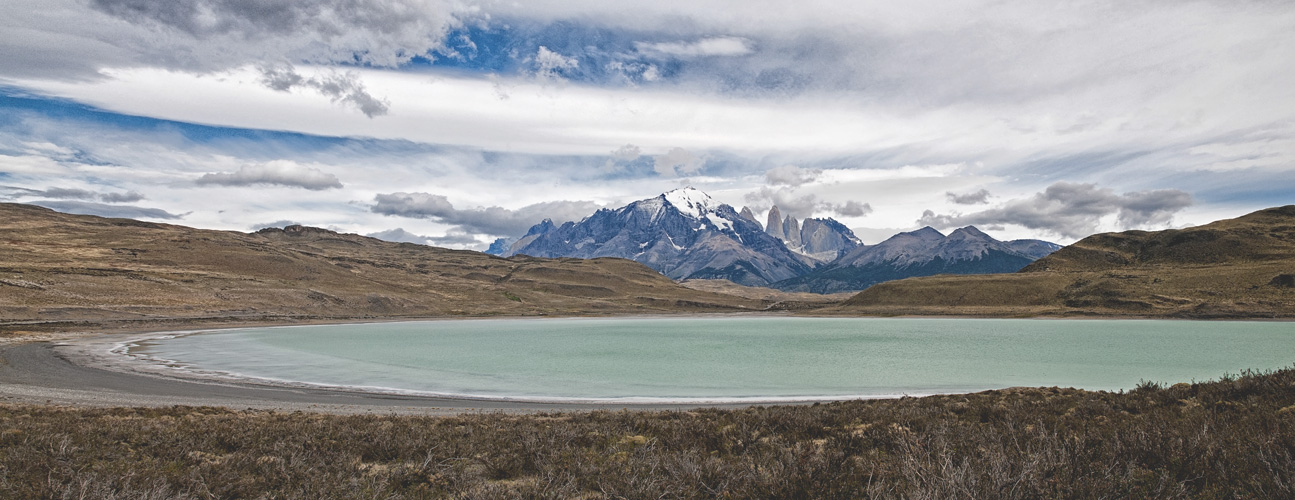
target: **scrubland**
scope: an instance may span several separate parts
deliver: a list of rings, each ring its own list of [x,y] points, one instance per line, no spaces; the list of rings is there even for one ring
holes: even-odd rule
[[[797,498],[809,497],[1004,498],[1093,497],[1292,498],[1295,481],[1295,370],[1248,374],[1209,382],[1162,387],[1148,382],[1125,394],[1052,388],[1000,390],[974,394],[721,410],[588,412],[529,415],[473,414],[454,417],[352,416],[180,407],[157,409],[85,409],[20,406],[0,407],[0,497],[13,498]]]

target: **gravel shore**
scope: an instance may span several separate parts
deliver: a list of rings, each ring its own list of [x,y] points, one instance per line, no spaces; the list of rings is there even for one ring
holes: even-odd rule
[[[460,399],[374,393],[325,388],[273,386],[234,380],[208,380],[164,375],[166,367],[145,365],[108,352],[110,347],[142,336],[137,334],[83,337],[73,339],[0,344],[0,403],[65,405],[78,407],[213,406],[241,409],[314,412],[338,414],[389,414],[454,415],[473,412],[527,413],[625,409],[648,410],[683,409],[705,407],[741,407],[746,405],[549,403]]]

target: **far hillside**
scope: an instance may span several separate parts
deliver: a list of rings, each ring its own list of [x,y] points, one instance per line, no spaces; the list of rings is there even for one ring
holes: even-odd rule
[[[266,229],[253,233],[205,230],[166,224],[60,213],[34,205],[0,204],[0,333],[23,331],[152,328],[211,323],[325,321],[391,318],[482,316],[648,314],[763,310],[774,302],[689,289],[636,262],[622,259],[547,259],[519,256],[505,259],[477,252],[452,250],[408,243],[391,243],[367,237],[302,226]]]
[[[845,314],[1012,316],[1066,315],[1203,318],[1295,318],[1295,205],[1288,205],[1188,229],[1157,231],[1131,231],[1093,235],[1040,259],[1014,274],[953,276],[942,275],[882,283],[860,293],[827,312]]]

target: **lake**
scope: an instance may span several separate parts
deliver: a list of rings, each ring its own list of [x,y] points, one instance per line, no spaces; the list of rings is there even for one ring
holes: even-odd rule
[[[1295,324],[1278,322],[1127,320],[738,317],[486,319],[235,329],[141,341],[130,347],[129,354],[176,364],[186,370],[284,382],[338,386],[389,392],[500,399],[659,402],[787,401],[965,392],[1017,386],[1055,386],[1102,390],[1129,390],[1143,380],[1167,383],[1211,380],[1246,369],[1266,370],[1289,367],[1295,359]]]

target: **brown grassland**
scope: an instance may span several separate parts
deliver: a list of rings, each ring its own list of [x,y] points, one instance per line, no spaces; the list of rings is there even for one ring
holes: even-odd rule
[[[1018,273],[986,275],[944,275],[887,282],[872,287],[836,306],[815,311],[821,314],[876,315],[1049,316],[1162,317],[1200,319],[1232,319],[1295,318],[1295,205],[1259,211],[1245,216],[1185,229],[1150,232],[1142,231],[1097,234],[1081,240],[1031,264]]]
[[[361,236],[299,226],[247,233],[195,229],[181,226],[60,213],[30,205],[0,204],[0,333],[132,329],[158,329],[234,323],[313,322],[381,318],[642,314],[762,311],[774,302],[684,288],[642,264],[622,259],[539,259],[522,256],[504,259],[477,252],[452,250],[408,243],[392,243]]]
[[[1293,498],[1295,488],[1295,369],[1164,388],[1148,382],[1125,394],[1050,388],[991,391],[975,394],[729,410],[588,412],[533,415],[477,414],[454,417],[348,416],[182,407],[159,409],[88,409],[0,406],[0,498],[766,498]]]
[[[1038,387],[920,398],[726,409],[518,414],[489,413],[439,417],[314,414],[193,407],[100,409],[0,404],[0,498],[1059,498],[1295,498],[1295,373],[1294,369],[1167,387],[1147,382],[1127,394]],[[248,234],[60,213],[26,205],[0,204],[0,337],[19,338],[31,333],[144,330],[247,323],[327,322],[359,319],[490,316],[659,314],[785,310],[848,315],[1081,316],[1209,318],[1295,318],[1295,205],[1190,229],[1094,235],[1010,275],[928,277],[881,284],[828,308],[815,298],[764,290],[735,290],[727,283],[676,284],[642,265],[621,259],[508,259],[297,227]]]

